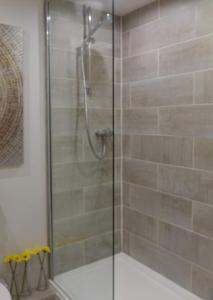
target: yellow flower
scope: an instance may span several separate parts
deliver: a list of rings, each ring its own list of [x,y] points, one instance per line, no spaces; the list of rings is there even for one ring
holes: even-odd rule
[[[15,255],[14,257],[13,255],[13,260],[17,263],[23,262],[22,261],[22,256],[20,255]]]
[[[43,246],[42,249],[43,252],[48,253],[50,254],[51,252],[50,248],[47,246]]]
[[[28,253],[22,253],[21,258],[21,259],[23,262],[27,262],[31,259],[31,255]]]
[[[5,256],[3,260],[4,263],[9,263],[13,261],[13,256]]]
[[[42,249],[40,248],[36,248],[32,250],[32,255],[37,255],[41,253],[42,251]]]
[[[21,254],[24,255],[28,255],[32,256],[33,254],[33,250],[29,249],[25,249],[23,253]]]

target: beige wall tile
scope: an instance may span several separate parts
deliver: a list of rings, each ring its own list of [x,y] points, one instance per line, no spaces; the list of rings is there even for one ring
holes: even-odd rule
[[[195,167],[200,169],[204,169],[212,171],[213,169],[213,159],[212,155],[213,151],[213,139],[209,138],[196,138],[195,141],[195,163]]]
[[[145,109],[134,109],[124,110],[123,113],[123,133],[128,134],[132,133],[134,134],[153,133],[157,133],[158,131],[158,118],[157,109],[153,108],[149,108]]]
[[[146,162],[138,160],[129,159],[125,159],[124,161],[123,172],[123,177],[124,181],[150,187],[156,187],[157,181],[157,168],[156,164]]]
[[[211,273],[199,268],[198,266],[193,265],[192,274],[192,292],[198,296],[202,299],[206,300],[210,300],[212,299],[213,291],[213,273]]]
[[[212,135],[213,121],[212,115],[213,113],[213,105],[203,106],[190,106],[186,107],[166,108],[160,108],[160,132],[163,134],[179,135],[186,136],[200,136],[207,137]]]
[[[200,72],[196,73],[195,82],[195,102],[198,103],[212,103],[213,101],[213,87],[212,83],[213,77],[213,71],[208,71],[204,72]]]
[[[173,196],[146,188],[133,185],[130,185],[129,190],[128,200],[130,207],[141,212],[146,215],[149,215],[167,222],[181,226],[187,228],[191,228],[191,223],[192,205],[191,201],[189,201]]]
[[[112,208],[108,208],[110,209],[105,209],[88,213],[84,215],[81,215],[74,217],[59,220],[54,222],[54,227],[55,229],[54,234],[54,238],[56,246],[63,244],[72,243],[76,243],[76,241],[84,241],[84,240],[94,236],[112,231],[113,224],[112,213]]]
[[[55,261],[54,268],[54,273],[57,274],[63,273],[72,269],[78,268],[84,264],[84,247],[82,241],[81,243],[77,243],[68,245],[64,247],[58,248],[55,249],[54,254],[54,263]]]
[[[113,255],[113,235],[112,233],[108,233],[106,234],[97,236],[92,238],[85,241],[85,262],[86,264],[105,258]]]
[[[147,135],[142,136],[136,135],[131,135],[131,149],[130,156],[133,158],[169,164],[184,166],[192,166],[192,139],[188,138],[175,137]]]
[[[130,45],[131,47],[130,40],[130,32],[124,32],[122,36],[123,46],[123,57],[127,57],[130,56],[131,52],[131,50]]]
[[[154,2],[148,5],[142,7],[128,14],[123,17],[123,30],[126,31],[127,31],[133,28],[152,21],[158,18],[158,5],[157,1],[154,1]]]
[[[176,76],[172,77],[160,78],[134,83],[131,86],[131,99],[133,107],[156,106],[165,106],[187,104],[193,104],[193,79],[192,74],[188,75]],[[172,97],[170,96],[172,92]]]
[[[78,115],[76,112],[76,109],[62,108],[53,108],[51,111],[51,116],[52,132],[52,136],[66,136],[75,135],[76,132],[82,132],[82,131],[84,127],[83,116],[83,110],[79,111]]]
[[[122,141],[123,143],[123,155],[125,158],[130,157],[131,141],[131,135],[125,135],[124,133]]]
[[[192,9],[196,7],[196,5],[203,1],[204,0],[160,0],[160,16],[163,17],[167,16],[171,14],[176,14],[180,12],[181,10]]]
[[[192,261],[193,259],[194,251],[193,246],[196,244],[193,244],[193,234],[190,232],[171,225],[165,223],[159,222],[159,245],[164,248],[175,253],[176,254],[188,260]]]
[[[77,78],[76,69],[77,68],[76,61],[76,56],[75,52],[53,49],[52,51],[51,49],[50,62],[52,66],[52,71],[51,78],[60,77],[71,79],[75,79]],[[66,62],[70,61],[69,62],[69,63]]]
[[[210,37],[206,37],[183,43],[160,50],[160,75],[165,75],[181,73],[195,71],[199,70],[213,67],[213,36],[208,36]]]
[[[69,162],[67,163],[73,162],[77,160],[82,160],[83,156],[83,148],[82,137],[80,136],[77,137],[73,135],[74,136],[54,136],[52,139],[52,158],[53,164],[60,163],[64,163]]]
[[[204,172],[190,169],[174,167],[164,166],[160,165],[159,168],[159,189],[165,192],[172,193],[177,195],[195,200],[202,202],[213,204],[213,197],[212,199],[213,191],[213,174],[211,173]]]
[[[201,5],[198,5],[197,14],[197,35],[202,35],[206,34],[213,33],[213,23],[212,19],[213,11],[213,2],[210,0],[206,1],[204,1],[199,4]]]
[[[113,206],[113,184],[108,184],[106,185],[102,185],[91,187],[84,188],[84,192],[85,208],[86,211],[90,211],[99,210],[104,208],[108,208]]]
[[[193,203],[193,229],[194,231],[210,238],[213,238],[213,221],[212,223],[213,215],[213,207],[208,206],[198,203]]]
[[[83,162],[68,164],[59,164],[54,166],[53,171],[53,192],[59,192],[66,191],[71,189],[76,189],[84,187],[93,185],[97,185],[97,181],[99,184],[111,182],[112,178],[112,161],[108,160],[100,162]]]
[[[153,269],[173,281],[185,288],[190,288],[190,264],[178,257],[160,249],[158,247],[154,246],[150,243],[138,238],[137,236],[130,235],[129,250],[130,255],[142,263]]]
[[[83,191],[81,190],[73,190],[69,191],[58,193],[53,194],[53,214],[54,220],[62,219],[68,217],[70,217],[82,214],[84,212],[84,208]]]
[[[213,270],[213,240],[195,234],[189,231],[184,230],[165,223],[159,222],[159,241],[160,245],[168,250],[173,252],[180,256],[181,256],[193,262],[198,265],[207,269],[211,271]]]
[[[132,210],[128,208],[124,208],[124,230],[125,230],[132,233],[144,238],[153,242],[157,242],[157,222],[154,218],[147,216],[144,215],[134,210]]]
[[[51,21],[51,47],[57,48],[65,50],[71,50],[75,51],[75,49],[81,45],[81,37],[79,36],[79,32],[83,32],[83,23],[79,22],[75,22],[77,21],[72,17],[74,17],[74,13],[73,12],[73,16],[68,19],[66,18],[52,18]]]
[[[124,82],[133,81],[139,81],[145,79],[152,78],[157,76],[157,70],[158,66],[157,53],[156,51],[148,53],[138,56],[131,57],[127,58],[124,58],[123,63],[123,78]]]
[[[123,233],[123,251],[127,254],[129,255],[129,233],[128,232],[124,230]]]
[[[91,80],[97,82],[104,82],[111,83],[112,81],[112,71],[113,67],[112,62],[112,58],[110,57],[103,57],[101,54],[94,50],[91,57],[91,67],[93,71],[92,73],[91,71]],[[116,74],[118,70],[118,65],[116,65]],[[118,60],[114,61],[117,62],[117,61]]]
[[[51,82],[51,103],[52,107],[71,108],[77,108],[78,103],[77,92],[77,81],[75,80],[68,79],[62,78],[64,79],[57,78],[53,78]]]
[[[130,108],[130,104],[131,92],[131,88],[129,83],[123,83],[122,86],[122,106],[123,104],[122,108],[125,109],[126,109]]]
[[[136,55],[146,51],[148,51],[162,47],[171,44],[189,39],[194,36],[195,24],[195,10],[183,10],[177,14],[156,21],[146,25],[133,30],[130,33],[130,39],[129,41],[131,45],[131,55]]]

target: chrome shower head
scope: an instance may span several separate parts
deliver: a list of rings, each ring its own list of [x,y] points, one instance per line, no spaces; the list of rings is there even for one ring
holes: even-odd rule
[[[104,13],[101,18],[101,23],[104,25],[111,25],[113,21],[113,19],[112,14],[108,13]]]

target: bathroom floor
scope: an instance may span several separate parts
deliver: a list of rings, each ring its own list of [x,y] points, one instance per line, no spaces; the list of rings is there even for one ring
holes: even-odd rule
[[[178,286],[164,277],[139,263],[125,254],[122,253],[115,256],[115,300],[156,300],[154,299],[163,300],[201,300],[201,299]],[[102,260],[58,276],[56,278],[56,283],[71,296],[73,300],[86,300],[91,299],[96,300],[100,299],[107,300],[112,299],[111,290],[112,292],[112,279],[111,275],[112,263],[112,258],[108,258]]]

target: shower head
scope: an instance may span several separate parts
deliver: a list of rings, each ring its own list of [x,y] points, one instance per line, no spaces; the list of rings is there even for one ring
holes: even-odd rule
[[[93,36],[100,27],[104,26],[108,26],[112,24],[113,22],[113,18],[112,14],[108,13],[103,13],[100,18],[99,20],[94,27],[89,29],[89,31],[85,37],[84,35],[84,40],[82,46],[89,45],[87,44],[93,42],[94,44],[95,40]],[[92,22],[91,8],[89,7],[84,7],[84,15],[83,13],[84,19],[84,24],[91,24]],[[85,29],[84,32],[86,31]]]
[[[112,14],[108,13],[104,13],[101,18],[101,23],[104,25],[111,25],[113,21],[113,19]]]

